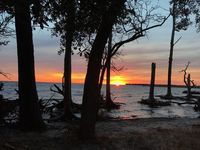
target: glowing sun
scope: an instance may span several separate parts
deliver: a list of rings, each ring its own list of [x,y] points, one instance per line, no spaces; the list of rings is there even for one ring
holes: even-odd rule
[[[123,85],[127,84],[126,83],[124,78],[120,76],[115,76],[111,77],[111,84],[114,85],[118,86]]]

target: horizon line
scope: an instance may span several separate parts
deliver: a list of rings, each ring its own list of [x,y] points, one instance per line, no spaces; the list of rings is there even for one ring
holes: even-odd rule
[[[147,83],[127,83],[125,85],[137,85],[148,86],[151,84]],[[62,82],[58,82],[44,81],[36,81],[36,83],[47,83],[58,84],[62,84]],[[187,85],[181,84],[173,84],[170,86],[174,87],[172,86],[179,86],[184,87]],[[160,83],[156,83],[155,86],[167,86],[167,84]],[[3,80],[5,81],[0,81],[1,82],[17,82],[19,81],[15,81],[11,80],[13,81]],[[72,81],[72,84],[84,84],[84,82],[80,83],[82,82],[75,82],[73,83]],[[200,87],[200,85],[196,85],[196,87]],[[116,84],[112,84],[110,85],[114,85]],[[105,85],[105,83],[102,84]],[[123,85],[119,85],[122,86],[123,86]]]

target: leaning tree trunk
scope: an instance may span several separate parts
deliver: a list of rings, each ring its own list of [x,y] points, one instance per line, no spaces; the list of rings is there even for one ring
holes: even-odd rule
[[[175,29],[176,20],[175,15],[175,4],[173,4],[172,15],[173,20],[172,23],[172,31],[171,35],[170,48],[169,60],[168,69],[168,77],[167,92],[166,97],[170,99],[171,98],[172,98],[171,86],[172,70],[173,55],[174,45]]]
[[[95,126],[98,108],[99,100],[100,89],[99,88],[99,79],[101,64],[102,57],[105,46],[106,43],[110,33],[111,33],[113,24],[116,20],[118,14],[123,6],[125,0],[113,0],[110,7],[105,15],[103,16],[102,21],[99,27],[97,35],[94,42],[90,53],[87,71],[84,87],[83,100],[81,118],[80,131],[80,135],[81,139],[85,140],[91,138],[93,138],[95,133]]]
[[[38,97],[36,89],[35,77],[34,62],[34,52],[32,35],[32,31],[30,13],[29,2],[26,0],[18,0],[15,5],[15,24],[16,30],[17,44],[18,66],[18,76],[19,96],[20,104],[19,121],[22,128],[28,130],[36,130],[40,129],[45,126],[44,125],[40,112],[38,102]]]
[[[64,62],[64,117],[67,119],[72,119],[74,116],[72,112],[72,104],[71,87],[71,54],[72,48],[71,50],[73,40],[73,36],[75,29],[75,7],[74,0],[68,0],[66,6],[67,6],[66,11],[67,9],[68,18],[66,22],[66,42]]]

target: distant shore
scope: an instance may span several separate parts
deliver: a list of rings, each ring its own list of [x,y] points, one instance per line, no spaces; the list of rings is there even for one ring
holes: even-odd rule
[[[128,83],[125,85],[136,86],[150,86],[150,84],[136,84]],[[170,86],[175,87],[186,88],[186,86],[184,85],[172,85]],[[167,87],[167,85],[163,84],[155,84],[156,87]],[[196,88],[200,88],[200,86],[195,86],[197,87],[193,87]]]
[[[136,83],[138,84],[131,83],[127,83],[124,85],[133,86],[150,86],[150,84],[142,83]],[[60,82],[37,82],[35,83],[44,84],[63,84]],[[171,85],[172,87],[185,88],[187,87],[184,85]],[[156,87],[167,87],[167,85],[165,84],[155,84]],[[4,83],[9,82],[15,83],[16,82],[17,84],[18,81],[0,81],[2,82],[6,82]],[[74,84],[85,84],[83,83],[71,83]],[[200,86],[196,86],[193,88],[200,88]]]

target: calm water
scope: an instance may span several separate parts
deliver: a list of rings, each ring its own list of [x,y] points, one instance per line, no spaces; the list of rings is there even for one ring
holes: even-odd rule
[[[196,112],[194,112],[193,107],[192,105],[184,105],[180,106],[176,104],[172,104],[171,106],[160,107],[156,108],[151,108],[145,105],[139,104],[138,101],[139,101],[143,98],[148,97],[149,87],[145,86],[140,86],[127,85],[123,86],[112,86],[112,98],[115,98],[114,101],[119,102],[126,103],[120,107],[122,109],[110,111],[109,115],[114,117],[131,118],[140,118],[161,117],[195,117],[199,117],[200,113]],[[37,88],[39,97],[44,99],[55,98],[61,99],[62,97],[60,95],[50,91],[50,87],[52,87],[53,83],[37,83]],[[4,82],[4,91],[1,92],[5,98],[14,99],[18,97],[15,91],[16,88],[17,90],[17,83],[15,82]],[[83,86],[82,84],[73,84],[72,87],[72,91],[73,101],[77,103],[81,103],[82,100]],[[166,94],[166,88],[164,87],[156,87],[155,90],[155,94],[159,95],[162,94]],[[173,94],[178,96],[183,95],[181,91],[186,90],[183,88],[172,88]],[[105,87],[103,87],[103,92],[101,93],[105,93],[104,90]],[[61,83],[57,85],[61,86]]]

